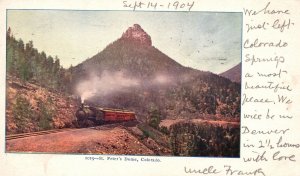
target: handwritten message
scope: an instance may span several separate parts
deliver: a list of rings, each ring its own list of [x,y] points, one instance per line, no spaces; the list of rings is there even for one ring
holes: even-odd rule
[[[290,142],[288,136],[292,135],[295,129],[291,129],[290,127],[277,124],[283,124],[287,121],[293,123],[294,116],[289,110],[294,101],[292,96],[293,86],[288,80],[290,73],[286,63],[292,61],[285,54],[290,46],[289,38],[283,37],[296,25],[291,17],[292,12],[288,9],[282,9],[279,7],[273,7],[271,2],[269,2],[259,9],[244,9],[244,17],[245,21],[244,28],[246,33],[243,44],[243,62],[248,69],[244,71],[243,80],[242,108],[247,109],[243,114],[241,120],[245,122],[241,127],[242,143],[243,150],[251,151],[246,154],[241,156],[244,163],[257,164],[267,162],[296,162],[299,158],[290,152],[289,148],[299,148],[300,144],[296,143]],[[258,167],[262,171],[251,174],[253,175],[270,175],[262,168]],[[268,31],[275,35],[267,35]],[[260,125],[262,122],[267,125]],[[249,125],[247,124],[258,124],[256,125]]]

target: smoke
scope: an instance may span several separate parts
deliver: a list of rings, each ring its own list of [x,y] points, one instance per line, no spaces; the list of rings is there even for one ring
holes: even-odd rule
[[[137,79],[126,77],[126,72],[122,71],[113,72],[103,71],[100,77],[98,76],[94,73],[89,73],[91,74],[87,78],[83,80],[78,84],[76,89],[77,93],[81,96],[82,102],[87,99],[97,96],[103,96],[111,94],[117,92],[123,91],[133,87],[139,86],[141,82]]]
[[[79,94],[83,104],[84,100],[96,97],[102,97],[114,94],[120,92],[130,91],[133,88],[145,86],[143,87],[147,88],[152,88],[156,86],[164,86],[172,84],[174,81],[174,79],[166,74],[158,74],[148,80],[141,80],[133,77],[129,77],[126,71],[119,71],[115,72],[103,71],[100,76],[94,73],[90,73],[88,77],[82,80],[78,83],[76,88],[77,94]]]
[[[159,84],[157,85],[164,84],[168,84],[172,82],[173,80],[171,77],[165,74],[160,74],[156,75],[152,82],[154,84]]]

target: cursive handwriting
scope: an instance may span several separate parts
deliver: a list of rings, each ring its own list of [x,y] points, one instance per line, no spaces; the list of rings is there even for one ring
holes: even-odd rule
[[[284,41],[280,40],[276,42],[269,41],[267,42],[262,42],[258,40],[260,39],[256,38],[253,42],[250,42],[247,38],[243,45],[245,49],[256,48],[264,47],[268,47],[273,48],[273,47],[277,48],[281,48],[289,46],[287,42],[282,42]]]
[[[273,29],[278,31],[283,32],[291,28],[291,26],[294,26],[294,24],[291,19],[287,19],[279,20],[281,19],[277,19],[272,22],[266,22],[268,21],[261,22],[257,24],[258,23],[246,23],[246,32],[249,33],[251,31],[258,30],[262,30],[266,31],[268,29]]]
[[[288,133],[286,132],[290,130],[289,128],[283,129],[279,129],[263,130],[255,130],[257,129],[250,130],[247,126],[243,126],[241,127],[242,129],[242,134],[246,134],[257,135],[261,134],[262,135],[281,134],[285,134]]]
[[[265,7],[259,10],[253,10],[245,9],[244,7],[244,14],[247,16],[253,16],[261,14],[268,15],[282,14],[282,15],[286,14],[284,15],[288,15],[290,14],[289,10],[285,9],[286,10],[270,10],[269,7],[271,3],[272,2],[268,2],[265,6]]]
[[[243,105],[245,105],[247,103],[266,103],[266,104],[270,103],[274,103],[274,101],[272,100],[267,99],[269,98],[256,98],[252,96],[248,97],[250,96],[247,96],[247,94],[243,94],[242,106]]]
[[[184,168],[184,172],[187,173],[197,173],[206,175],[211,174],[217,174],[221,172],[221,171],[214,168],[214,166],[210,166],[205,168],[200,169],[196,169],[188,168],[185,166]]]
[[[268,160],[265,155],[266,153],[266,151],[262,152],[264,153],[260,153],[253,151],[251,152],[254,153],[255,156],[251,157],[243,157],[243,161],[246,162],[255,162],[268,161]]]
[[[277,95],[278,97],[278,102],[284,104],[291,104],[293,101],[289,98],[286,96],[281,95]]]
[[[226,173],[226,175],[230,175],[235,176],[235,175],[239,176],[244,175],[251,176],[249,175],[258,176],[266,176],[265,173],[264,173],[262,168],[255,169],[251,171],[246,171],[238,169],[233,169],[232,166],[228,165],[226,165],[224,166]]]
[[[274,6],[273,2],[267,2],[256,8],[244,8],[244,19],[245,17],[244,30],[246,36],[243,41],[244,56],[244,60],[249,69],[243,73],[244,80],[242,81],[244,90],[241,98],[242,106],[248,105],[242,117],[247,122],[253,121],[249,124],[263,123],[258,126],[254,125],[249,127],[248,123],[241,127],[241,135],[249,139],[243,140],[242,147],[251,151],[241,156],[244,163],[255,164],[263,163],[265,165],[278,162],[295,162],[297,158],[293,150],[300,148],[300,144],[285,139],[286,136],[292,137],[294,130],[294,125],[289,126],[287,122],[293,123],[295,117],[289,109],[296,107],[291,105],[295,97],[291,94],[295,91],[293,80],[289,79],[293,70],[289,67],[294,65],[288,62],[293,60],[291,53],[289,49],[295,42],[289,42],[295,40],[291,33],[295,26],[295,20],[287,6],[278,5]],[[235,172],[235,175],[266,175],[262,168],[242,173],[229,171],[230,174]],[[292,175],[298,175],[295,171]],[[277,173],[280,175],[284,174],[286,173]]]
[[[291,161],[295,162],[296,161],[295,156],[294,154],[288,155],[282,155],[280,151],[278,151],[274,153],[272,159],[277,161],[288,160],[286,161]]]
[[[278,148],[300,148],[300,144],[298,143],[294,144],[287,142],[283,142],[283,138],[281,135],[280,137],[276,144]]]
[[[123,7],[126,8],[132,9],[134,11],[139,9],[141,10],[143,9],[158,10],[158,8],[162,9],[175,10],[192,11],[191,10],[195,3],[194,1],[188,2],[182,2],[178,1],[170,2],[164,2],[156,1],[158,2],[148,1],[135,1],[131,2],[127,1],[123,1]]]
[[[245,89],[250,89],[255,90],[260,89],[271,90],[275,93],[279,90],[292,91],[292,87],[291,89],[290,85],[284,85],[284,82],[280,83],[275,83],[271,81],[267,82],[268,83],[258,84],[252,84],[247,81],[245,83]]]
[[[276,63],[276,69],[280,63],[284,63],[285,61],[285,60],[284,56],[278,56],[278,55],[266,57],[258,57],[253,54],[252,55],[248,54],[245,55],[246,59],[245,62],[251,62],[251,65],[253,65],[257,63]]]
[[[286,73],[289,73],[285,70],[279,69],[279,71],[278,72],[268,73],[257,72],[257,75],[260,77],[276,77],[281,78],[282,73],[288,74]]]
[[[291,19],[286,20],[282,20],[282,21],[278,19],[276,19],[273,24],[272,27],[274,29],[279,29],[280,32],[284,32],[286,29],[290,29],[291,26],[295,24],[292,22],[291,23]]]

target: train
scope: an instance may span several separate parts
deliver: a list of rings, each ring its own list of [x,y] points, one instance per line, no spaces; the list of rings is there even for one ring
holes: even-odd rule
[[[81,104],[75,115],[76,116],[79,127],[85,127],[98,125],[114,123],[125,122],[132,121],[136,121],[136,116],[135,112],[126,110],[120,109],[103,108],[96,106],[91,106],[83,104]]]

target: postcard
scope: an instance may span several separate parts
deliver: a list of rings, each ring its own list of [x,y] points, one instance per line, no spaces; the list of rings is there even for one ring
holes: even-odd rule
[[[2,133],[0,161],[4,168],[3,175],[130,175],[134,174],[149,175],[251,175],[255,176],[284,175],[298,175],[300,139],[298,125],[300,112],[297,108],[300,99],[298,78],[300,62],[296,60],[299,46],[298,33],[299,14],[296,9],[299,2],[260,1],[255,4],[251,2],[226,1],[222,2],[189,0],[181,1],[119,1],[109,3],[102,1],[76,1],[72,2],[62,1],[29,2],[5,1],[1,2],[1,16],[4,22],[0,32],[6,37],[1,40],[2,67],[1,104],[3,118],[1,119]]]

